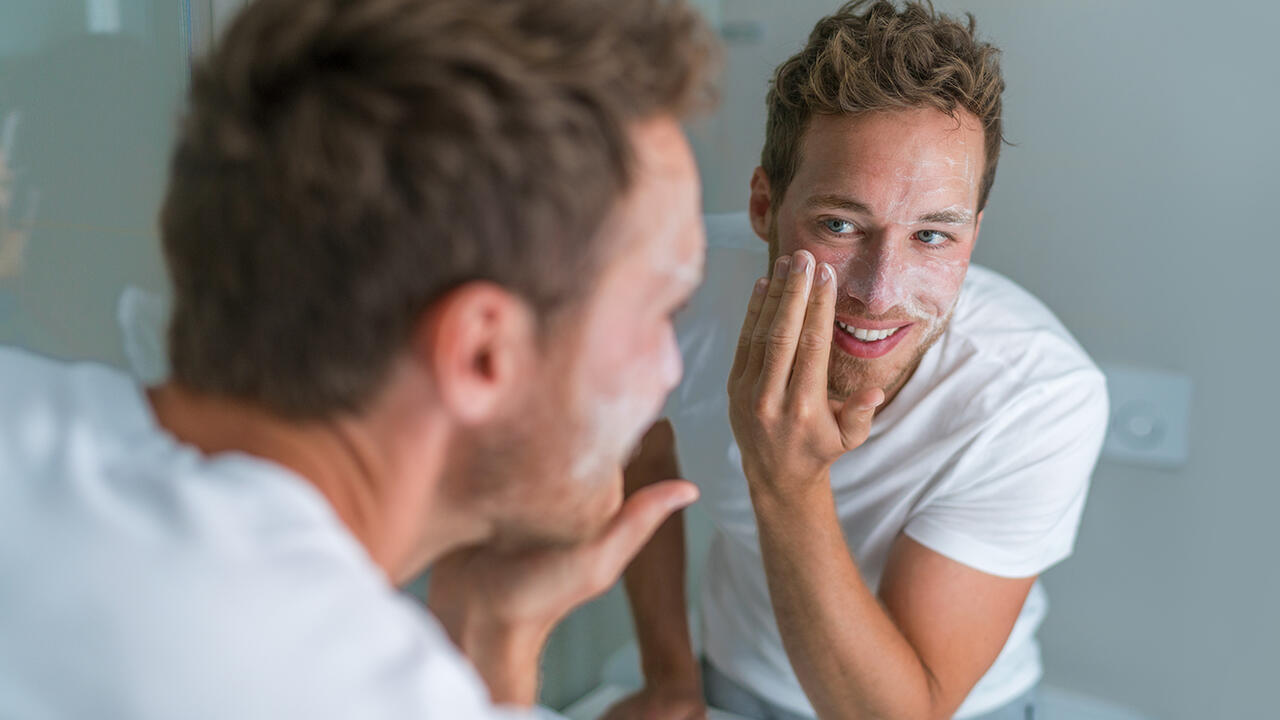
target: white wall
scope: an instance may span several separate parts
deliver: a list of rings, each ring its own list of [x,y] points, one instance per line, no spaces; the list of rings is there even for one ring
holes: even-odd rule
[[[1017,147],[1006,147],[975,259],[1008,274],[1048,302],[1097,360],[1187,372],[1195,382],[1190,463],[1178,471],[1157,471],[1101,462],[1075,555],[1045,577],[1054,607],[1042,633],[1050,683],[1107,697],[1166,720],[1277,717],[1271,682],[1280,668],[1280,581],[1274,554],[1280,547],[1280,474],[1277,470],[1274,409],[1280,405],[1274,309],[1279,302],[1280,245],[1266,216],[1280,193],[1280,63],[1274,53],[1280,6],[1264,2],[938,0],[941,9],[974,12],[981,33],[1004,50],[1006,132]],[[721,18],[742,35],[744,21],[761,23],[762,39],[729,45],[724,107],[693,131],[710,212],[745,209],[747,181],[762,145],[765,83],[775,65],[801,46],[815,20],[838,4],[833,0],[723,0]],[[553,648],[548,666],[563,653],[585,669],[615,644],[627,617],[621,599],[609,597],[570,624],[571,649]],[[579,686],[582,679],[550,674],[549,691]]]

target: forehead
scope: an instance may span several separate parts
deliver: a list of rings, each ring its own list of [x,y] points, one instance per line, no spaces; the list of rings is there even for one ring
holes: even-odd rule
[[[984,134],[977,118],[962,110],[956,118],[935,109],[913,109],[847,115],[818,115],[811,118],[801,139],[800,162],[792,182],[801,192],[853,192],[870,203],[880,196],[898,193],[918,194],[943,190],[970,205],[975,205],[984,163]]]
[[[702,224],[700,187],[695,161],[682,130],[673,119],[661,118],[637,125],[631,133],[636,155],[636,170],[631,187],[620,201],[605,230],[615,237],[617,258],[610,268],[617,274],[626,274],[632,281],[649,276],[656,283],[675,281],[691,285],[699,280],[704,253],[704,233]]]

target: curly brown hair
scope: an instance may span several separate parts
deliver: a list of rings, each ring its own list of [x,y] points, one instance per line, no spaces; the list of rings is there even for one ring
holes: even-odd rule
[[[766,99],[768,114],[761,165],[770,183],[772,202],[779,204],[800,163],[801,139],[809,118],[816,114],[853,114],[876,111],[931,107],[955,117],[961,109],[978,117],[984,131],[986,160],[979,193],[978,211],[985,207],[994,179],[1003,137],[1001,117],[1004,82],[999,65],[999,49],[976,38],[976,22],[970,13],[965,23],[936,12],[930,2],[908,2],[900,9],[886,0],[853,0],[816,24],[804,49],[778,66]]]
[[[708,102],[715,41],[696,11],[680,0],[258,0],[240,13],[210,57],[195,69],[161,218],[163,246],[175,296],[169,339],[173,379],[193,389],[252,401],[284,416],[307,419],[360,408],[374,395],[421,313],[442,295],[468,281],[491,281],[526,299],[544,322],[581,299],[608,246],[600,225],[632,181],[634,161],[629,132],[635,124],[656,116],[682,116]]]

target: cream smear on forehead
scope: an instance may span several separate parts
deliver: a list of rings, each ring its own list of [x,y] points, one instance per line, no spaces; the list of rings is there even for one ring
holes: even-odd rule
[[[909,205],[914,204],[918,207],[922,200],[952,191],[950,184],[954,183],[964,188],[974,188],[977,184],[976,168],[969,153],[964,151],[960,160],[946,155],[936,159],[921,159],[909,160],[893,169],[893,180],[906,184],[886,209],[885,216],[889,221],[904,225],[914,220],[905,216]],[[962,146],[967,145],[961,137],[957,143]],[[921,189],[915,185],[927,185]]]

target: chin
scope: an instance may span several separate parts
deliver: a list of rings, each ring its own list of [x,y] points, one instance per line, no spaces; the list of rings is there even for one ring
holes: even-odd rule
[[[622,478],[620,470],[595,487],[591,497],[581,505],[577,523],[580,537],[590,537],[597,534],[617,515],[624,501],[624,491]]]
[[[876,387],[886,391],[901,377],[905,370],[913,364],[902,358],[892,356],[869,360],[851,357],[834,346],[829,362],[828,393],[831,398],[842,402],[857,391],[871,387]]]
[[[597,536],[617,514],[623,502],[624,494],[621,475],[617,474],[589,488],[577,483],[572,487],[544,493],[534,502],[527,505],[521,534],[527,543],[550,545],[572,545]]]

